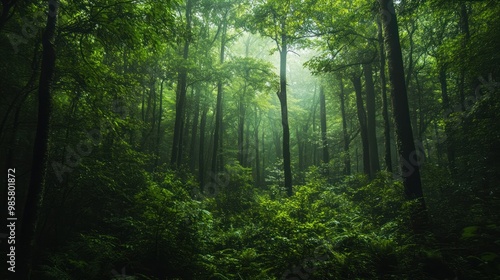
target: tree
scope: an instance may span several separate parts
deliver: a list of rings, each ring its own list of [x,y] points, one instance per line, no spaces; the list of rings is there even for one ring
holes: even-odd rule
[[[178,77],[176,95],[176,108],[174,132],[171,156],[170,164],[175,167],[180,166],[182,160],[183,140],[183,134],[186,102],[187,82],[187,61],[189,54],[189,48],[191,40],[191,27],[193,3],[196,0],[186,0],[185,18],[185,34],[182,51],[182,58],[185,65],[181,65],[178,73]]]
[[[344,85],[342,76],[338,76],[340,90],[339,91],[340,104],[342,123],[342,132],[343,140],[344,146],[343,144],[344,160],[344,175],[351,175],[351,166],[349,148],[350,141],[349,136],[347,129],[347,125],[346,104],[346,95],[344,89]]]
[[[405,195],[407,199],[416,202],[415,207],[411,210],[412,226],[413,230],[418,233],[423,231],[428,221],[420,176],[419,166],[415,159],[416,152],[410,118],[405,81],[402,55],[399,38],[397,20],[393,0],[379,0],[382,22],[384,38],[388,62],[389,76],[391,84],[391,94],[393,110],[393,116],[396,127],[396,136]]]
[[[377,137],[376,132],[376,123],[375,100],[375,91],[372,74],[372,68],[371,63],[363,64],[363,70],[366,88],[366,94],[367,124],[367,135],[369,146],[370,169],[370,173],[373,178],[374,174],[380,170],[378,151]]]
[[[371,170],[370,149],[370,145],[368,136],[367,121],[366,113],[363,102],[362,93],[362,87],[361,78],[359,74],[353,73],[351,77],[351,81],[355,90],[356,100],[356,106],[361,135],[363,162],[363,169],[364,173],[368,175],[369,177],[373,177]]]
[[[380,78],[382,98],[382,111],[384,126],[384,150],[385,148],[384,159],[387,172],[392,172],[391,142],[390,131],[390,122],[388,110],[387,92],[386,71],[386,60],[384,44],[383,36],[382,31],[382,24],[379,18],[377,22],[378,28],[377,37],[379,48],[380,70]]]
[[[268,0],[266,1],[259,1],[254,10],[254,15],[250,29],[254,31],[258,31],[261,35],[271,38],[276,44],[280,57],[280,85],[279,89],[276,93],[280,102],[281,112],[281,119],[283,131],[283,139],[282,144],[285,184],[286,191],[289,196],[293,195],[292,178],[290,147],[290,132],[288,116],[287,87],[287,55],[293,44],[298,43],[305,35],[306,29],[311,22],[307,20],[306,11],[312,7],[315,1],[309,1],[305,2],[299,1],[288,1],[284,3],[274,0]]]
[[[221,77],[217,82],[217,90],[216,107],[215,118],[214,139],[213,144],[212,163],[211,165],[212,177],[215,181],[217,172],[222,170],[222,157],[220,154],[219,147],[222,147],[222,139],[220,135],[222,131],[222,106],[223,86],[223,82]],[[226,8],[226,10],[222,16],[221,21],[222,26],[222,30],[219,62],[221,65],[224,63],[226,43],[227,23],[227,13],[229,12],[229,8]]]
[[[33,162],[31,172],[30,181],[23,213],[21,230],[19,236],[20,251],[18,259],[18,267],[16,272],[18,279],[30,279],[32,267],[33,255],[38,246],[36,242],[37,225],[44,194],[45,183],[44,180],[47,162],[49,131],[49,125],[51,113],[52,101],[51,89],[52,81],[55,69],[56,53],[54,43],[57,20],[58,7],[59,3],[56,1],[49,1],[47,21],[42,40],[43,50],[38,91],[38,116],[36,133],[33,151]]]
[[[329,161],[329,157],[327,137],[327,133],[326,114],[326,103],[325,98],[324,87],[320,86],[320,111],[321,133],[321,138],[323,150],[322,154],[322,158],[324,163],[328,163]]]

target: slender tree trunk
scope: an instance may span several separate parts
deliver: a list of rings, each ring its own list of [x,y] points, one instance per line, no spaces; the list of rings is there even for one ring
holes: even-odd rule
[[[292,185],[291,158],[290,153],[290,135],[288,117],[287,101],[286,74],[287,53],[288,49],[287,42],[287,35],[283,33],[281,36],[280,65],[280,92],[278,92],[278,95],[281,107],[281,113],[283,132],[283,153],[284,167],[285,187],[288,196],[292,196],[293,192]],[[281,30],[286,30],[285,22],[282,22]]]
[[[442,162],[442,153],[443,155],[442,149],[441,140],[438,129],[438,125],[436,121],[434,121],[433,124],[434,131],[435,135],[435,139],[437,139],[436,144],[437,159],[439,164],[443,163]]]
[[[264,183],[265,174],[266,164],[265,165],[266,158],[266,154],[265,137],[265,129],[262,129],[262,136],[261,140],[262,146],[262,153],[261,151],[262,157],[262,164],[261,171],[262,169],[261,176],[261,183]]]
[[[296,130],[296,134],[298,150],[299,169],[299,171],[303,171],[304,169],[304,142],[302,139],[302,134],[297,125]]]
[[[164,80],[162,80],[160,84],[159,104],[159,108],[158,119],[157,127],[156,146],[155,166],[155,169],[158,165],[160,157],[160,153],[161,133],[161,123],[163,112],[163,88]]]
[[[222,82],[218,82],[217,89],[218,87],[218,92],[217,96],[216,105],[215,119],[214,134],[212,146],[212,150],[211,171],[213,176],[219,171],[218,168],[219,150],[218,152],[220,139],[222,112],[222,93],[223,87]]]
[[[238,160],[239,162],[243,167],[244,163],[244,135],[245,113],[245,106],[243,98],[243,96],[240,96],[239,100],[238,113]],[[245,81],[244,91],[243,95],[246,91],[246,83]]]
[[[362,86],[360,76],[354,75],[351,79],[355,89],[357,110],[358,118],[360,126],[363,154],[363,170],[365,174],[369,175],[370,179],[372,176],[370,165],[370,156],[368,138],[366,118],[366,112],[364,108],[362,96]]]
[[[421,183],[418,160],[415,159],[416,152],[411,124],[405,83],[403,62],[398,31],[397,17],[393,9],[394,4],[392,0],[379,0],[381,11],[385,41],[389,70],[389,77],[392,85],[391,92],[393,111],[393,115],[396,127],[396,136],[403,180],[404,192],[407,199],[416,202],[410,211],[412,228],[415,233],[421,233],[428,226],[428,218]]]
[[[151,83],[150,92],[150,100],[152,97],[152,112],[151,129],[152,133],[155,129],[156,127],[156,109],[157,105],[156,86],[156,78],[154,78]],[[149,103],[148,106],[149,108]]]
[[[53,0],[49,2],[49,9],[46,26],[42,39],[43,49],[42,60],[38,91],[38,120],[33,152],[33,160],[30,181],[23,212],[22,223],[19,234],[18,240],[19,252],[17,260],[16,275],[18,279],[29,280],[31,275],[34,253],[37,249],[36,239],[37,225],[39,213],[42,205],[44,190],[44,181],[48,149],[49,126],[51,111],[51,87],[53,76],[55,69],[56,55],[54,43],[57,20],[57,12],[59,3]]]
[[[321,85],[319,94],[320,100],[320,116],[321,128],[322,150],[322,158],[324,163],[328,163],[329,161],[329,154],[327,138],[327,133],[326,112],[326,100],[324,91],[324,87],[325,86]]]
[[[221,157],[219,149],[221,140],[220,138],[222,121],[222,106],[223,84],[221,79],[217,83],[217,97],[215,123],[214,138],[211,169],[212,173],[212,178],[213,180],[217,179],[215,175],[222,169],[220,168],[221,162]],[[220,58],[219,59],[220,64],[222,65],[224,61],[225,51],[226,38],[227,22],[226,15],[227,17],[227,11],[223,19],[223,26],[221,38]]]
[[[200,107],[200,93],[199,88],[198,88],[195,93],[194,108],[194,115],[192,124],[191,129],[191,139],[190,144],[189,155],[190,167],[193,172],[195,171],[197,153],[195,153],[199,150],[196,149],[198,133],[197,135],[198,129],[198,123]]]
[[[445,141],[447,152],[447,156],[449,168],[453,175],[456,169],[455,158],[455,150],[453,138],[453,132],[448,123],[447,119],[449,114],[452,110],[448,93],[447,84],[446,71],[446,67],[442,66],[439,72],[439,79],[441,87],[442,104],[444,113],[445,123],[445,137],[446,135]]]
[[[459,23],[460,31],[464,37],[463,38],[461,43],[462,49],[465,53],[461,57],[461,61],[463,65],[467,65],[466,62],[467,56],[466,58],[468,44],[470,40],[469,19],[467,4],[464,2],[460,2],[460,21]],[[461,67],[458,86],[460,102],[463,110],[465,110],[465,85],[466,67]]]
[[[261,115],[260,110],[256,115],[256,121],[254,131],[255,151],[255,184],[256,186],[260,185],[261,180],[260,163],[259,141],[259,128],[261,120]]]
[[[145,91],[143,91],[141,97],[141,118],[142,122],[145,122]]]
[[[313,100],[314,104],[312,112],[312,135],[316,136],[316,118],[317,104],[320,102],[316,102],[316,96],[317,84],[315,83],[314,91],[313,96]],[[317,165],[318,164],[317,159],[317,154],[318,148],[317,141],[312,141],[312,163],[313,165]]]
[[[374,174],[380,170],[378,151],[377,137],[376,132],[376,125],[375,92],[373,80],[372,75],[372,68],[371,64],[364,64],[363,67],[366,89],[366,98],[367,120],[367,134],[369,146],[370,168],[370,173],[373,177]]]
[[[244,157],[244,167],[248,167],[251,166],[250,157],[251,156],[250,151],[250,124],[251,123],[247,122],[245,134],[245,151],[243,155]]]
[[[184,40],[183,55],[184,65],[181,66],[179,71],[176,94],[176,110],[173,141],[170,164],[174,167],[178,167],[181,165],[183,142],[183,130],[186,104],[187,81],[187,71],[186,66],[189,53],[192,9],[192,4],[193,0],[186,0],[186,10],[185,14],[186,20],[186,28],[187,34]]]
[[[200,122],[200,128],[199,147],[198,168],[198,178],[200,185],[200,190],[202,193],[204,189],[205,179],[204,177],[205,173],[205,139],[206,117],[207,119],[208,108],[204,107],[206,108],[203,110]]]
[[[422,98],[424,90],[419,78],[419,73],[414,73],[416,87],[417,101],[417,112],[415,112],[416,117],[417,115],[418,122],[416,122],[417,128],[417,134],[416,136],[419,141],[423,142],[423,134],[425,131],[427,126],[425,123],[425,117],[424,110],[422,110]]]
[[[387,171],[393,173],[392,162],[391,149],[390,126],[390,122],[388,110],[387,91],[387,85],[385,72],[386,66],[386,59],[385,50],[382,31],[382,24],[379,20],[378,25],[378,41],[379,45],[380,67],[380,77],[382,96],[382,112],[384,124],[384,149],[385,147],[384,159]]]
[[[342,129],[344,145],[344,174],[346,175],[350,175],[351,173],[351,165],[349,151],[349,147],[350,141],[347,129],[347,120],[345,108],[345,98],[344,85],[342,79],[342,77],[339,78],[340,86],[340,105],[341,109],[342,125]]]
[[[406,29],[408,34],[409,40],[408,63],[407,68],[408,70],[406,74],[405,83],[407,91],[410,85],[411,79],[412,73],[413,75],[414,61],[413,62],[414,42],[413,37],[415,30],[416,32],[415,22],[412,18],[411,20],[410,18],[411,30]]]

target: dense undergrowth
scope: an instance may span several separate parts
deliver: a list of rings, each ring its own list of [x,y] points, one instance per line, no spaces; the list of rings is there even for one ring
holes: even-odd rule
[[[196,182],[185,172],[143,173],[127,180],[138,184],[134,189],[109,189],[98,197],[112,204],[113,196],[121,196],[114,203],[115,208],[98,210],[95,206],[82,209],[93,209],[94,213],[85,213],[86,220],[75,223],[71,232],[79,232],[62,237],[65,245],[49,248],[36,272],[39,279],[499,279],[500,261],[498,256],[500,227],[486,218],[479,218],[472,213],[451,207],[454,197],[435,193],[439,180],[426,186],[436,199],[429,202],[429,215],[434,223],[426,235],[416,237],[409,231],[401,183],[393,179],[391,174],[381,173],[371,182],[363,175],[348,176],[330,185],[320,168],[312,167],[305,175],[305,185],[297,186],[293,197],[287,198],[279,187],[271,185],[264,189],[253,187],[251,171],[238,165],[228,165],[211,194],[200,195]],[[440,172],[437,167],[427,173]]]

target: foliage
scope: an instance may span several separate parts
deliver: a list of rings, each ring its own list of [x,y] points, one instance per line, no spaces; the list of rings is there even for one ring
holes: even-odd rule
[[[398,160],[394,152],[393,126],[382,125],[382,103],[383,73],[377,24],[381,21],[377,1],[272,0],[232,1],[204,0],[170,1],[61,1],[55,42],[57,58],[52,94],[45,188],[33,250],[33,279],[482,279],[497,279],[500,274],[500,197],[499,193],[500,89],[500,2],[488,0],[468,1],[393,1],[397,12],[411,122],[418,151],[427,213],[431,222],[423,235],[415,235],[410,231],[412,202],[404,201],[402,183],[398,175],[382,171],[371,177],[362,174],[362,150],[354,86],[348,79],[360,77],[365,64],[371,63],[376,105],[376,141],[387,140],[390,149],[378,149]],[[0,157],[3,169],[16,168],[16,214],[21,227],[32,167],[38,100],[37,94],[43,46],[41,40],[47,15],[46,4],[30,1],[2,1],[0,20]],[[186,74],[186,102],[181,124],[182,151],[178,166],[169,165],[181,72]],[[288,63],[282,78],[286,78],[288,123],[282,122],[278,93],[278,55],[286,36]],[[293,196],[287,197],[284,184],[282,127],[289,124]],[[216,109],[222,109],[220,138],[216,174],[212,173]],[[360,80],[361,103],[365,102],[367,83]],[[219,84],[224,92],[220,108],[215,108]],[[326,120],[327,146],[323,142],[320,122]],[[321,114],[319,93],[323,89],[326,113]],[[322,162],[321,152],[325,146],[330,156],[328,163]],[[8,193],[5,187],[0,196],[4,202]],[[1,271],[0,278],[8,279],[8,272]],[[221,64],[221,45],[226,55]],[[382,133],[382,128],[390,130],[389,137]]]

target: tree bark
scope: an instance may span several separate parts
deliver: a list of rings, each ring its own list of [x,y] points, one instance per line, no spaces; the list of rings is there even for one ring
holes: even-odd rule
[[[396,127],[396,136],[402,174],[404,192],[407,199],[416,202],[410,211],[411,219],[411,227],[415,233],[421,233],[428,226],[428,219],[425,202],[423,195],[418,162],[415,158],[416,152],[410,118],[404,74],[404,69],[397,22],[397,18],[394,9],[394,5],[392,0],[379,0],[381,11],[386,50],[388,60],[389,72],[389,76],[391,83],[391,93],[393,109],[393,115]]]
[[[452,130],[449,125],[447,119],[452,110],[448,93],[447,85],[446,70],[446,66],[441,66],[439,73],[439,79],[441,88],[442,104],[444,113],[445,123],[445,137],[446,135],[445,141],[447,152],[447,157],[450,171],[453,175],[456,169],[455,158],[455,150],[453,140],[453,134]]]
[[[324,163],[328,163],[329,161],[329,155],[327,137],[327,133],[326,112],[326,100],[324,91],[324,87],[325,86],[321,85],[319,94],[320,100],[320,115],[321,129],[322,151],[322,158]]]
[[[260,162],[259,135],[259,128],[261,120],[261,113],[259,110],[257,114],[256,112],[256,118],[254,130],[255,151],[255,185],[259,187],[261,180]]]
[[[158,121],[157,125],[156,146],[155,167],[155,169],[158,165],[160,158],[160,153],[161,133],[161,123],[163,112],[163,89],[164,81],[163,78],[160,84],[159,103]]]
[[[245,151],[243,155],[244,160],[244,167],[249,167],[251,166],[251,162],[250,143],[250,122],[247,122],[245,134],[245,146],[244,151]]]
[[[202,113],[200,123],[200,128],[199,147],[198,168],[198,180],[200,184],[200,191],[203,192],[205,180],[204,176],[205,174],[205,150],[204,152],[205,146],[205,135],[206,121],[208,109],[206,106]]]
[[[342,130],[344,145],[344,174],[346,175],[350,175],[351,173],[351,165],[349,151],[350,140],[349,137],[347,130],[347,119],[345,107],[345,98],[344,85],[342,79],[342,77],[339,77],[340,89],[340,102],[342,122]]]
[[[246,93],[246,83],[245,81],[244,91],[243,95],[239,98],[238,115],[238,156],[237,158],[239,162],[243,167],[244,165],[244,135],[245,113],[245,106],[243,98],[244,93],[245,95]]]
[[[221,157],[219,149],[221,145],[221,139],[220,135],[222,131],[221,132],[222,118],[222,103],[223,87],[222,80],[217,81],[217,96],[216,107],[215,124],[214,137],[212,159],[212,163],[211,167],[213,181],[217,178],[216,175],[221,169]],[[221,44],[219,61],[221,65],[224,63],[225,49],[226,39],[227,21],[226,17],[227,15],[227,11],[223,18],[223,26],[221,38]]]
[[[363,67],[366,89],[366,98],[367,120],[367,134],[369,146],[370,172],[371,176],[374,176],[380,169],[377,140],[376,129],[375,94],[374,85],[372,75],[372,68],[371,64],[364,64]]]
[[[33,152],[33,161],[29,186],[24,207],[21,227],[18,241],[19,246],[18,265],[16,268],[17,279],[30,279],[34,254],[37,248],[36,239],[36,235],[38,216],[43,202],[44,186],[44,182],[48,149],[49,126],[51,111],[51,85],[55,69],[56,55],[54,43],[57,21],[58,1],[49,1],[49,9],[46,26],[42,39],[43,49],[43,53],[39,83],[38,94],[38,120]]]
[[[183,130],[185,113],[187,85],[187,71],[186,66],[189,53],[191,25],[192,7],[192,0],[186,0],[186,9],[185,13],[186,21],[186,28],[187,34],[184,40],[183,55],[184,65],[182,65],[179,71],[176,93],[176,111],[174,128],[174,132],[170,164],[175,168],[180,166],[182,159],[183,137]]]
[[[304,169],[304,163],[305,161],[304,156],[305,158],[304,151],[304,142],[302,139],[303,136],[297,125],[296,130],[296,135],[298,150],[298,167],[299,171],[303,171]]]
[[[354,75],[351,78],[353,85],[355,89],[356,99],[356,103],[358,118],[360,126],[362,144],[363,166],[363,172],[371,178],[372,176],[370,165],[370,156],[368,138],[366,118],[366,112],[364,108],[362,96],[362,88],[360,76]]]
[[[280,92],[278,92],[278,95],[281,107],[281,113],[283,132],[283,152],[284,170],[285,188],[288,196],[292,196],[293,192],[292,181],[291,165],[290,146],[290,135],[288,118],[287,99],[286,77],[287,49],[287,36],[284,32],[281,37],[280,64]],[[281,28],[283,32],[287,29],[283,20]]]
[[[189,155],[190,167],[193,172],[195,171],[197,153],[196,153],[198,150],[196,146],[197,146],[198,128],[199,114],[200,108],[200,92],[199,88],[195,91],[194,110],[194,115],[191,128],[191,137]]]
[[[320,102],[316,102],[316,96],[317,84],[315,83],[314,91],[313,95],[313,99],[314,105],[312,109],[312,135],[316,135],[316,118],[317,104]],[[317,141],[312,141],[311,145],[312,153],[312,163],[313,165],[317,165],[318,164],[317,160],[317,156],[318,148]]]
[[[378,21],[378,41],[379,45],[380,67],[380,77],[382,96],[382,112],[384,124],[384,149],[385,147],[384,159],[387,171],[392,173],[393,171],[392,164],[390,134],[390,122],[388,110],[387,91],[387,85],[385,72],[386,62],[385,50],[382,31],[382,23]]]

